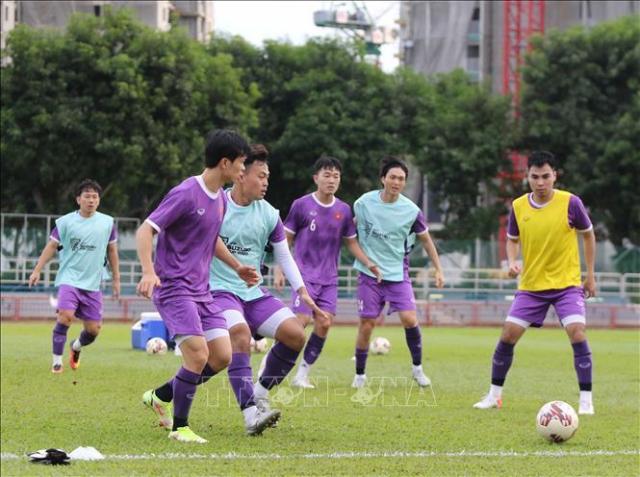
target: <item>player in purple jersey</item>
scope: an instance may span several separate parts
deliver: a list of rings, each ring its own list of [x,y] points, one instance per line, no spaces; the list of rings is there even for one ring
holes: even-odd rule
[[[500,338],[493,355],[490,388],[488,394],[473,406],[477,409],[502,408],[502,389],[514,355],[514,347],[529,327],[542,327],[549,307],[553,305],[557,315],[570,340],[573,349],[575,369],[579,387],[579,414],[594,414],[592,395],[592,356],[586,335],[586,321],[585,298],[596,295],[596,286],[594,269],[596,242],[591,222],[580,198],[566,191],[553,189],[557,177],[554,155],[546,151],[533,151],[528,158],[528,181],[532,192],[514,200],[509,219],[507,249],[510,276],[514,278],[520,275],[518,289],[504,324]],[[582,283],[578,237],[582,235],[586,267],[586,280]],[[516,259],[522,250],[522,267]]]
[[[323,348],[333,319],[336,313],[338,289],[338,269],[342,244],[344,243],[353,256],[374,274],[380,282],[382,277],[376,265],[367,257],[358,244],[356,230],[350,206],[334,196],[340,185],[342,166],[338,159],[323,155],[315,163],[313,169],[313,179],[317,188],[315,192],[306,195],[294,201],[284,224],[289,245],[294,247],[294,256],[310,295],[316,303],[326,314],[325,318],[312,313],[294,290],[292,300],[293,310],[305,328],[313,318],[314,328],[308,339],[301,362],[296,375],[292,382],[293,387],[314,388],[308,377],[311,366],[316,362]],[[284,276],[278,266],[275,270],[275,287],[280,291],[284,285]]]
[[[383,189],[366,193],[353,204],[360,246],[381,270],[385,280],[378,284],[369,271],[356,262],[353,266],[360,271],[358,282],[358,299],[360,322],[356,341],[355,360],[356,373],[351,387],[360,388],[366,385],[365,370],[371,334],[387,302],[389,306],[388,313],[397,312],[405,331],[406,342],[411,354],[413,379],[422,387],[428,386],[432,383],[422,370],[422,338],[417,317],[415,299],[408,271],[408,255],[415,235],[435,267],[435,282],[438,289],[444,286],[444,280],[437,250],[430,236],[422,211],[409,199],[403,195],[409,168],[403,161],[390,155],[382,160],[379,174]]]
[[[231,359],[231,348],[225,320],[211,298],[209,290],[209,265],[214,255],[224,261],[248,284],[256,283],[258,276],[254,268],[242,265],[229,252],[218,235],[227,207],[222,185],[237,178],[244,171],[244,161],[249,151],[247,142],[233,131],[217,130],[209,133],[205,151],[205,169],[201,175],[188,178],[169,192],[138,230],[136,239],[143,275],[137,287],[138,293],[147,298],[152,298],[172,338],[181,349],[183,364],[172,380],[156,389],[145,392],[142,401],[158,415],[163,426],[172,428],[169,438],[184,442],[207,443],[189,428],[188,416],[197,387],[228,366]],[[153,236],[158,233],[155,263],[152,259]],[[173,400],[173,420],[170,414],[171,400]]]
[[[55,255],[57,251],[61,251],[61,262],[55,282],[58,287],[57,318],[52,337],[53,357],[52,372],[56,374],[63,372],[62,357],[68,330],[74,318],[83,320],[83,330],[78,338],[70,344],[70,367],[75,370],[79,367],[80,351],[82,347],[91,344],[99,334],[102,324],[102,293],[99,289],[106,253],[112,272],[112,290],[114,298],[118,298],[120,293],[120,283],[119,262],[117,246],[117,233],[112,217],[97,212],[102,191],[98,183],[87,178],[78,185],[75,196],[79,209],[58,219],[47,243],[29,279],[29,287],[35,286],[39,282],[41,270]]]

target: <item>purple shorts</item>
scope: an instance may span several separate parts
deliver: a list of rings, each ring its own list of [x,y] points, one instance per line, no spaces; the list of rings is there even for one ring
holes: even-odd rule
[[[103,305],[103,301],[102,292],[98,291],[90,291],[84,290],[68,285],[59,285],[58,294],[58,301],[57,310],[71,310],[77,318],[85,320],[102,321]]]
[[[553,305],[563,327],[573,323],[586,323],[585,316],[585,305],[583,288],[574,286],[559,290],[550,290],[537,292],[517,291],[506,320],[524,327],[541,327],[547,315],[549,306]]]
[[[175,297],[166,301],[154,300],[154,303],[169,333],[170,338],[174,340],[176,336],[203,336],[209,341],[221,336],[228,336],[226,321],[223,316],[220,308],[215,305],[213,301],[195,301],[187,297]]]
[[[310,296],[321,310],[335,315],[337,308],[337,301],[338,289],[337,284],[325,285],[307,282],[305,282],[306,288]],[[297,314],[312,316],[312,310],[303,302],[301,300],[296,291],[292,291],[292,310]]]
[[[416,307],[414,294],[410,281],[392,282],[383,280],[381,283],[377,283],[376,279],[360,272],[358,279],[358,286],[357,293],[359,314],[360,318],[377,318],[382,311],[386,302],[390,302],[387,314],[404,311],[415,311]]]
[[[267,290],[263,289],[264,296],[253,300],[244,301],[235,294],[218,290],[212,292],[213,299],[217,307],[222,310],[222,315],[225,317],[228,329],[245,322],[250,328],[252,335],[259,335],[265,337],[275,338],[276,331],[282,322],[291,318],[295,318],[294,314],[282,301],[275,297]]]

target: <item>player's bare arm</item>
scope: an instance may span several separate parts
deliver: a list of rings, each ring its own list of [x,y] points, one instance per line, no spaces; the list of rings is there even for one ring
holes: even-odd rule
[[[351,254],[359,261],[368,269],[373,273],[376,278],[378,283],[382,282],[383,277],[381,272],[378,267],[374,262],[369,259],[360,246],[356,238],[354,237],[350,237],[348,238],[344,238],[344,242]]]
[[[160,287],[161,283],[159,278],[156,274],[153,264],[152,254],[153,246],[153,237],[156,232],[146,221],[137,229],[136,238],[137,250],[142,269],[142,276],[136,288],[137,294],[147,298],[151,299],[155,287]]]
[[[424,249],[428,255],[433,264],[435,271],[435,275],[434,275],[437,288],[443,288],[445,282],[441,264],[439,258],[435,245],[428,231],[425,232],[417,235],[417,236],[421,242]]]
[[[596,245],[595,233],[592,229],[582,234],[584,247],[586,269],[587,268],[586,278],[583,285],[586,297],[592,297],[596,295],[595,265]]]
[[[55,255],[57,251],[58,243],[54,240],[50,240],[44,248],[34,269],[28,280],[29,287],[35,286],[39,281],[41,272],[44,267]]]
[[[518,261],[518,257],[520,249],[520,244],[518,239],[508,238],[506,246],[506,250],[508,263],[508,273],[510,278],[516,278],[521,272],[521,265]]]
[[[110,266],[112,274],[112,293],[114,298],[118,299],[120,295],[121,287],[120,273],[119,266],[119,260],[117,244],[115,242],[108,245],[107,250],[108,259]]]

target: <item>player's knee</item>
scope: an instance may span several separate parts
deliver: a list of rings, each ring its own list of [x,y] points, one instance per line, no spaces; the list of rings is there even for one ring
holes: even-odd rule
[[[316,321],[316,333],[320,335],[321,336],[326,336],[330,328],[331,324],[331,320],[322,318]]]
[[[102,324],[100,323],[90,323],[92,324],[86,326],[86,331],[90,334],[96,337],[99,335],[102,328]]]
[[[230,365],[232,357],[231,349],[219,352],[215,354],[210,354],[208,362],[211,368],[218,372],[226,368]]]
[[[239,326],[234,326],[229,330],[230,336],[231,345],[234,352],[246,353],[250,353],[251,334],[247,327]]]
[[[64,325],[69,326],[71,325],[74,317],[74,312],[70,310],[62,310],[58,312],[58,322]]]

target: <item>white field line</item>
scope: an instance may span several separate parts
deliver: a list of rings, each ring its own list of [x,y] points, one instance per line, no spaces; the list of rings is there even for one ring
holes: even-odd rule
[[[507,451],[473,451],[441,452],[433,451],[411,452],[400,451],[382,452],[346,452],[324,453],[290,454],[265,453],[259,454],[252,454],[224,453],[220,454],[184,453],[113,454],[103,456],[108,460],[172,460],[176,459],[195,460],[260,460],[264,459],[277,460],[316,459],[352,459],[385,458],[451,458],[524,457],[584,457],[640,455],[640,449],[633,450],[605,450],[583,451],[535,451],[531,452]],[[14,460],[24,458],[14,453],[2,452],[0,456],[1,460]]]

